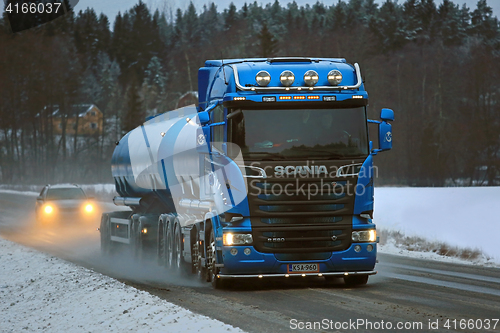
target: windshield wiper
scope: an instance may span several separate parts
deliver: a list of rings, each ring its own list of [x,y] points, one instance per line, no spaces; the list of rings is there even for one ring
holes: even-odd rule
[[[282,155],[278,153],[266,152],[249,152],[248,155],[259,154],[269,156],[275,157],[281,159],[285,159]]]
[[[331,157],[337,158],[341,158],[346,156],[344,154],[336,153],[326,150],[317,149],[313,149],[306,147],[303,148],[299,147],[292,147],[291,150],[303,152],[312,153],[321,153],[327,155],[331,155]]]

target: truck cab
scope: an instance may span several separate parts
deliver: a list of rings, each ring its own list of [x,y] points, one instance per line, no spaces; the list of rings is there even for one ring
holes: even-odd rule
[[[342,277],[350,284],[363,284],[375,271],[377,244],[376,228],[373,222],[373,188],[374,178],[373,155],[392,148],[391,122],[394,116],[392,110],[383,109],[380,122],[367,120],[368,95],[364,88],[359,66],[347,64],[344,59],[298,58],[275,58],[271,59],[244,59],[209,61],[199,70],[199,111],[208,113],[204,134],[210,145],[207,158],[216,164],[225,165],[240,153],[245,166],[243,175],[246,179],[246,199],[219,214],[220,223],[215,223],[219,266],[215,268],[215,277],[220,279],[241,277],[296,276],[309,276]],[[374,149],[368,135],[368,122],[379,123],[379,149]],[[243,189],[231,188],[231,174],[225,177],[228,193]]]

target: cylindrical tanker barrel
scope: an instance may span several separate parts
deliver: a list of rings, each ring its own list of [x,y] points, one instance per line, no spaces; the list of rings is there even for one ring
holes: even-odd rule
[[[214,211],[220,214],[233,208],[246,199],[247,187],[241,152],[234,156],[218,153],[215,158],[209,154],[209,147],[200,123],[196,108],[192,106],[164,113],[151,119],[127,134],[118,144],[112,158],[112,169],[117,191],[121,197],[132,198],[144,198],[154,193],[171,211],[182,215],[188,211]],[[119,203],[133,203],[137,208],[135,200],[115,199]],[[239,151],[238,147],[231,147],[230,152]],[[228,148],[230,143],[224,143]],[[148,200],[143,200],[146,206]]]
[[[173,196],[173,192],[185,194],[188,186],[192,195],[197,195],[190,189],[194,187],[199,188],[199,179],[200,175],[199,164],[199,155],[196,149],[196,133],[200,126],[197,120],[197,110],[193,105],[156,116],[125,135],[120,141],[115,149],[112,159],[112,173],[115,180],[117,193],[124,197],[142,197],[154,191],[162,192],[167,196]]]

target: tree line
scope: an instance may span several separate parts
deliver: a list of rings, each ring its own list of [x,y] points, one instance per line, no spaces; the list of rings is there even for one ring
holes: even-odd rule
[[[141,124],[147,116],[173,109],[182,94],[197,89],[197,71],[207,59],[287,56],[341,57],[352,63],[359,62],[370,98],[369,117],[377,120],[381,107],[394,108],[396,117],[393,128],[394,148],[392,152],[379,155],[375,161],[380,168],[378,184],[396,184],[418,186],[500,184],[500,26],[486,0],[478,0],[476,9],[457,5],[447,0],[438,5],[432,0],[385,1],[381,6],[373,0],[339,0],[330,5],[319,3],[299,7],[295,2],[283,6],[277,1],[263,6],[254,2],[237,9],[234,3],[223,9],[212,3],[198,10],[191,2],[185,11],[164,6],[164,10],[152,10],[141,0],[129,11],[117,15],[111,28],[109,18],[90,9],[64,15],[46,24],[18,33],[12,33],[6,13],[0,23],[0,183],[63,182],[110,182],[110,159],[115,143],[123,134]],[[93,103],[103,111],[105,127],[101,133],[83,138],[64,130],[56,134],[52,125],[52,114],[47,106],[59,105],[63,121],[71,116],[71,105]]]

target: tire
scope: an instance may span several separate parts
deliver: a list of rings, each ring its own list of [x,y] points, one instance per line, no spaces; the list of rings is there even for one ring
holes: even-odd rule
[[[350,276],[346,276],[344,277],[344,281],[346,286],[351,287],[363,285],[366,285],[368,281],[368,275],[354,275]]]
[[[161,215],[159,218],[157,237],[157,262],[159,266],[166,266],[166,259],[165,238],[164,219]]]
[[[133,252],[134,250],[134,256],[137,260],[142,261],[144,256],[143,243],[141,229],[142,231],[142,226],[141,222],[137,219],[137,221],[133,224],[134,226],[133,231],[134,229],[134,237],[133,235],[134,243],[134,247]]]
[[[329,284],[334,282],[338,280],[339,278],[340,277],[325,275],[324,277],[326,282],[329,283]]]
[[[214,289],[224,289],[224,282],[222,278],[218,278],[219,268],[215,266],[217,261],[216,258],[217,257],[215,241],[214,233],[210,230],[210,240],[208,245],[209,251],[207,252],[208,256],[207,260],[208,260],[207,267],[208,265],[207,280],[209,279]]]
[[[173,267],[173,249],[174,251],[172,232],[172,220],[169,216],[165,222],[165,231],[164,235],[165,239],[165,266],[169,269]]]
[[[101,219],[100,232],[100,241],[101,253],[105,256],[106,256],[110,255],[111,251],[111,243],[109,231],[109,217],[106,213],[106,215],[102,215]]]
[[[196,246],[198,246],[198,258],[196,258],[197,262],[196,273],[198,277],[199,280],[208,282],[207,270],[206,265],[206,259],[205,262],[205,266],[202,265],[202,261],[205,251],[205,250],[201,245],[200,247],[200,243],[204,245],[203,246],[207,243],[203,240],[200,240],[198,236],[197,238],[197,242]],[[199,235],[199,231],[197,234]]]
[[[173,236],[174,236],[173,243],[174,247],[173,252],[173,266],[180,272],[183,267],[182,256],[182,242],[181,237],[180,228],[178,223],[176,223],[174,227],[174,231]]]

